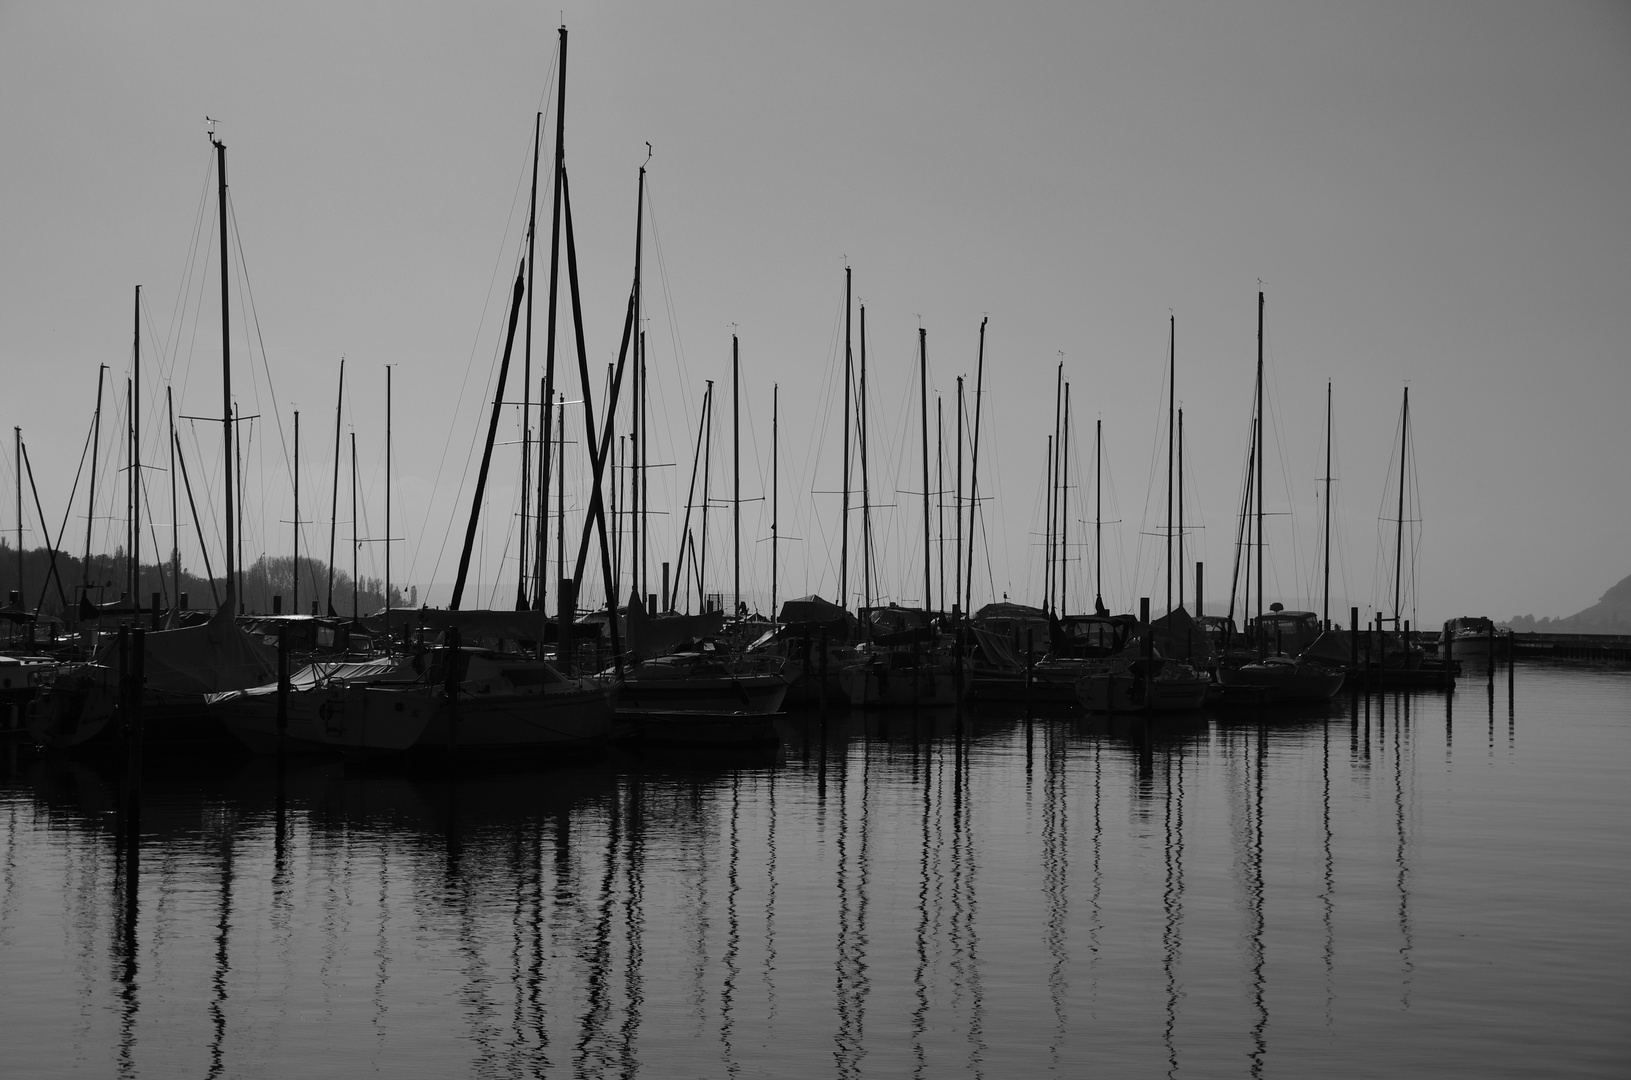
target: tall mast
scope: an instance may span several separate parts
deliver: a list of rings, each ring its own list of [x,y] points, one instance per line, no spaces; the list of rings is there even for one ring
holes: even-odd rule
[[[704,613],[707,609],[706,578],[706,564],[708,552],[708,512],[711,493],[711,442],[712,422],[711,409],[713,380],[706,380],[707,394],[710,406],[707,421],[704,426],[703,471],[703,497],[701,506],[702,516],[702,551],[698,574],[699,586]]]
[[[97,391],[97,404],[93,415],[92,458],[86,524],[85,554],[82,564],[82,586],[86,595],[91,583],[90,568],[95,506],[95,488],[98,462],[100,419],[104,383],[107,365],[99,365]],[[22,584],[19,578],[19,589]]]
[[[531,455],[531,423],[530,398],[535,246],[538,171],[541,139],[541,110],[535,114],[535,134],[527,229],[526,284],[526,318],[522,383],[523,397],[521,418],[522,436],[522,452],[520,533],[516,610],[527,610],[531,607],[528,596],[529,514]]]
[[[1322,630],[1330,630],[1329,612],[1330,588],[1330,513],[1332,449],[1332,382],[1328,379],[1325,490],[1324,525],[1323,591],[1321,619]]]
[[[1184,418],[1182,409],[1177,409],[1177,499],[1178,511],[1176,541],[1177,545],[1177,572],[1178,608],[1184,607],[1185,563],[1184,542],[1185,538],[1184,521],[1184,476],[1183,465],[1184,457],[1183,426]]]
[[[166,385],[166,398],[169,427],[170,485],[172,512],[172,577],[174,589],[174,601],[171,609],[179,612],[180,598],[179,517],[176,478],[176,456],[175,449],[176,441],[174,419],[172,387]]]
[[[980,326],[975,395],[975,411],[971,467],[969,506],[969,532],[967,572],[964,582],[965,594],[964,611],[970,610],[972,586],[972,568],[975,536],[974,517],[978,510],[978,470],[983,380],[983,361],[985,330],[988,318],[983,316]]]
[[[236,585],[238,600],[238,614],[244,614],[245,602],[243,583],[245,573],[242,546],[244,533],[243,524],[243,499],[237,500],[233,515],[237,523],[236,540],[237,578]],[[232,408],[233,426],[233,469],[236,474],[240,492],[243,484],[242,432],[238,407],[235,403]]]
[[[770,525],[772,548],[771,609],[770,618],[774,627],[778,617],[777,594],[779,563],[779,540],[778,529],[779,507],[779,384],[773,384],[772,447],[772,513]]]
[[[1408,450],[1409,410],[1408,385],[1404,390],[1401,430],[1400,471],[1399,477],[1398,516],[1396,527],[1396,542],[1394,616],[1396,628],[1402,630],[1402,542],[1405,505],[1406,459]]]
[[[845,266],[845,354],[843,390],[843,470],[841,516],[841,541],[839,605],[847,611],[849,599],[847,588],[849,526],[851,427],[852,347],[851,324],[852,298],[852,269]],[[862,351],[865,355],[864,305],[862,311]],[[866,544],[863,538],[863,561],[865,558]],[[863,493],[863,515],[865,514],[866,500]]]
[[[638,179],[637,212],[633,310],[635,337],[633,415],[631,448],[634,468],[630,478],[631,530],[631,580],[634,594],[644,603],[645,587],[645,553],[642,523],[645,504],[640,483],[646,436],[645,415],[645,397],[647,390],[644,365],[644,333],[640,326],[643,298],[642,270],[644,186],[645,167],[642,163]],[[648,143],[648,161],[651,152]]]
[[[514,286],[505,343],[495,389],[494,402],[473,498],[450,606],[451,610],[459,610],[466,581],[499,422],[503,403],[503,395],[525,284],[524,268],[519,268]],[[610,598],[607,603],[615,603],[615,598]]]
[[[564,580],[566,567],[566,550],[564,546],[564,530],[565,520],[564,497],[565,398],[563,393],[558,393],[558,413],[556,427],[556,461],[557,531],[556,535],[560,577]]]
[[[862,587],[864,604],[869,608],[873,604],[871,564],[870,513],[870,496],[867,427],[868,404],[867,385],[867,338],[865,305],[861,304],[860,309],[860,342],[858,434],[862,480],[862,556],[863,580]]]
[[[225,521],[226,575],[229,607],[235,595],[241,611],[243,598],[238,588],[234,486],[235,459],[234,414],[232,402],[228,305],[229,298],[226,149],[224,143],[211,134],[211,140],[217,151],[218,213],[220,227],[220,284],[221,288],[223,440],[225,467]]]
[[[299,426],[299,410],[294,410],[294,478],[293,482],[294,496],[294,538],[293,542],[294,556],[292,571],[291,614],[298,615],[300,611],[298,594],[300,521],[299,512],[299,453],[300,449]]]
[[[136,610],[140,610],[140,533],[141,505],[140,466],[140,366],[141,352],[140,329],[140,285],[136,285],[133,305],[134,345],[130,405],[130,548],[130,595]]]
[[[390,639],[391,585],[391,551],[392,535],[391,528],[392,506],[392,381],[391,366],[386,364],[386,425],[387,429],[385,483],[385,526],[384,551],[385,573],[383,585],[386,635]]]
[[[1057,548],[1057,522],[1059,506],[1058,489],[1060,478],[1059,458],[1062,450],[1063,361],[1061,358],[1056,369],[1056,400],[1055,423],[1050,460],[1052,467],[1048,509],[1048,524],[1046,554],[1048,561],[1047,588],[1047,606],[1049,610],[1057,610],[1054,600],[1057,589],[1056,570]]]
[[[1175,441],[1175,315],[1170,315],[1169,320],[1169,404],[1168,427],[1169,433],[1167,483],[1166,562],[1166,592],[1167,614],[1171,614],[1173,607],[1173,516],[1174,491],[1173,476]]]
[[[559,29],[559,48],[556,137],[553,191],[552,232],[550,250],[550,272],[544,388],[544,425],[540,443],[540,521],[538,533],[536,608],[544,611],[547,592],[547,530],[544,509],[548,502],[550,477],[551,427],[556,417],[550,406],[556,402],[555,380],[556,330],[557,325],[560,240],[564,167],[564,123],[567,56],[567,29],[562,25]],[[558,541],[564,542],[564,524],[558,522]],[[565,570],[565,551],[560,547],[561,575]],[[558,500],[564,507],[564,493],[558,493]],[[560,450],[564,450],[564,433],[560,438]],[[558,468],[564,480],[564,466],[558,464]],[[559,418],[564,425],[564,407]]]
[[[1059,568],[1057,576],[1059,598],[1059,611],[1068,613],[1068,504],[1069,482],[1070,418],[1070,383],[1064,385],[1064,413],[1061,454],[1060,529],[1058,548]]]
[[[944,498],[944,444],[943,399],[937,393],[936,402],[937,434],[936,445],[936,487],[935,496],[936,518],[936,548],[939,577],[939,590],[942,606],[945,607],[946,586],[945,571]]]
[[[963,545],[963,507],[962,502],[963,480],[963,439],[964,379],[960,374],[956,379],[957,395],[955,414],[955,430],[956,464],[955,477],[956,491],[954,503],[956,524],[955,529],[956,537],[954,567],[954,606],[960,603],[964,594],[962,577],[963,571],[962,555]]]
[[[337,393],[332,491],[331,500],[331,534],[328,561],[327,600],[327,612],[330,617],[334,617],[333,590],[335,571],[334,561],[337,536],[337,499],[341,449],[341,420],[344,385],[344,358],[342,355]]]
[[[1095,555],[1095,612],[1105,611],[1102,596],[1102,418],[1096,421],[1095,450],[1095,539],[1094,543]]]
[[[1053,516],[1053,499],[1056,489],[1055,469],[1056,465],[1055,436],[1049,433],[1046,437],[1045,475],[1047,488],[1044,551],[1044,611],[1052,610],[1052,574],[1054,566],[1052,544]]]
[[[24,528],[22,486],[23,468],[20,426],[14,426],[14,461],[16,468],[16,498],[15,502],[17,543],[16,548],[17,565],[18,603],[20,608],[23,602],[22,597],[26,595],[24,584],[24,559],[23,536]]]
[[[929,446],[927,434],[927,378],[926,355],[926,329],[919,326],[920,355],[920,412],[921,424],[924,576],[924,608],[926,612],[932,610],[932,562],[930,548],[930,502],[928,458]]]
[[[733,423],[733,574],[734,593],[733,616],[741,613],[740,549],[740,442],[739,419],[739,357],[737,336],[733,332],[732,341]]]
[[[1263,335],[1264,293],[1259,291],[1258,350],[1256,388],[1255,451],[1256,463],[1256,546],[1257,594],[1256,615],[1260,619],[1264,612],[1263,591],[1264,550],[1263,539],[1264,497],[1263,486],[1264,433],[1263,412]],[[1260,622],[1256,626],[1260,656],[1266,651],[1266,642]]]
[[[350,435],[351,459],[351,482],[352,562],[352,619],[354,623],[360,618],[359,603],[358,555],[360,546],[356,535],[357,517],[357,506],[358,470],[356,448],[356,436],[354,430]]]

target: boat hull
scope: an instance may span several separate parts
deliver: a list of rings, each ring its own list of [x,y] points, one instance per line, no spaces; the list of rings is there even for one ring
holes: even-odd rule
[[[433,704],[421,688],[375,687],[358,685],[295,691],[288,695],[286,728],[279,738],[276,695],[230,698],[217,702],[213,707],[224,727],[253,752],[264,754],[283,752],[333,754],[368,754],[401,752],[416,744],[430,720]]]
[[[748,674],[744,675],[700,675],[668,679],[626,679],[617,697],[618,708],[649,710],[675,710],[724,714],[736,712],[770,714],[782,709],[789,686],[780,674]]]

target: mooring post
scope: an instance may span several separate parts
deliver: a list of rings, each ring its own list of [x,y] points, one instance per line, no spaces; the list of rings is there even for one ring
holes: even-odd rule
[[[1350,619],[1349,623],[1350,635],[1350,679],[1354,680],[1353,689],[1357,690],[1359,683],[1363,678],[1359,657],[1358,607],[1354,606],[1350,608]]]
[[[1496,633],[1493,621],[1491,621],[1486,635],[1487,651],[1487,677],[1490,688],[1494,686],[1497,657],[1496,644]]]

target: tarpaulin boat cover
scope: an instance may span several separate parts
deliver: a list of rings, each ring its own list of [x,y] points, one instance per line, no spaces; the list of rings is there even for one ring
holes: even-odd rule
[[[813,594],[783,602],[778,622],[788,625],[824,625],[836,623],[847,623],[850,617],[842,607]]]
[[[170,693],[202,695],[257,686],[277,679],[277,652],[239,628],[231,616],[231,596],[207,624],[170,630],[150,631],[144,635],[144,671],[147,689]],[[119,663],[118,638],[108,638],[97,651],[95,662],[117,671]]]
[[[1181,605],[1168,615],[1152,621],[1151,628],[1156,649],[1163,657],[1185,660],[1200,668],[1210,667],[1216,659],[1216,650],[1205,630],[1196,623]]]
[[[681,642],[717,636],[724,627],[724,612],[717,610],[697,615],[683,615],[672,612],[650,617],[642,605],[635,601],[627,607],[623,630],[626,636],[625,648],[630,655],[637,658],[649,658],[669,653]]]

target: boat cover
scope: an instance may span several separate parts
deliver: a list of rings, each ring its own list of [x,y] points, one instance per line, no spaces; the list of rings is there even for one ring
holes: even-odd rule
[[[231,616],[231,596],[207,624],[170,630],[148,631],[144,636],[144,672],[147,689],[168,693],[201,695],[256,686],[277,679],[277,652],[238,627]],[[117,671],[119,663],[118,638],[107,638],[96,653],[95,663]]]

